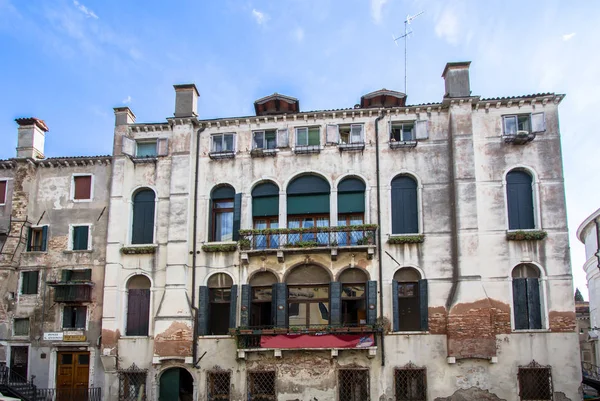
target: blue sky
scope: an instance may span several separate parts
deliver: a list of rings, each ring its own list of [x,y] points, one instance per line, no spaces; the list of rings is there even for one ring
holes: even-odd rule
[[[202,118],[253,115],[253,100],[276,91],[299,98],[302,110],[352,107],[364,93],[384,87],[403,91],[403,46],[395,47],[391,36],[401,34],[405,15],[425,11],[411,26],[415,34],[409,39],[408,104],[440,101],[444,93],[441,73],[447,61],[471,60],[471,87],[473,94],[487,97],[508,96],[542,92],[566,93],[560,112],[573,266],[576,285],[585,291],[584,252],[574,232],[586,216],[600,207],[599,188],[591,178],[600,176],[596,154],[600,141],[590,117],[600,110],[598,66],[600,61],[600,2],[520,1],[491,2],[458,0],[438,1],[362,0],[174,1],[70,0],[0,0],[0,160],[15,156],[17,117],[33,116],[44,119],[51,129],[46,138],[46,156],[110,154],[112,147],[113,107],[129,105],[137,116],[137,122],[160,121],[174,113],[173,84],[195,82],[200,92],[199,113]]]

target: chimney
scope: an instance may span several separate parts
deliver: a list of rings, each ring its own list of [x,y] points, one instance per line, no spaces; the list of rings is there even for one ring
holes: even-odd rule
[[[115,126],[118,126],[130,124],[134,124],[136,118],[132,111],[131,111],[129,107],[117,107],[113,109],[115,114]]]
[[[176,94],[175,110],[174,117],[197,117],[197,102],[199,95],[198,91],[195,84],[184,84],[180,85],[174,85],[175,90]]]
[[[445,93],[444,97],[454,98],[471,96],[470,86],[469,71],[470,61],[466,62],[455,62],[447,63],[442,75],[445,80]]]
[[[44,159],[44,153],[45,133],[49,131],[49,130],[44,121],[36,118],[30,117],[32,118],[19,118],[15,120],[19,126],[18,131],[17,155],[15,156],[18,158],[25,158]]]

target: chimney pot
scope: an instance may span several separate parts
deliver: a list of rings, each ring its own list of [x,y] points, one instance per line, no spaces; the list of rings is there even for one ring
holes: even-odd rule
[[[445,78],[445,93],[444,97],[455,98],[471,96],[469,72],[470,61],[464,62],[453,62],[447,63],[441,77]]]
[[[27,158],[44,159],[44,153],[45,133],[49,131],[48,127],[43,120],[32,117],[29,118],[19,118],[15,120],[19,126],[18,131],[18,141],[16,151],[17,151],[16,158]]]
[[[175,111],[174,116],[177,117],[197,117],[197,102],[199,95],[199,93],[194,83],[190,84],[173,85],[176,93]]]
[[[135,124],[136,117],[129,107],[116,107],[112,110],[114,110],[115,116],[115,126],[118,126],[130,124]]]

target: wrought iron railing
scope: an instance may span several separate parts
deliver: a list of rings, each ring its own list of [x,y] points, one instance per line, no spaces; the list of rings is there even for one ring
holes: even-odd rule
[[[351,247],[375,245],[377,225],[370,225],[331,227],[297,228],[253,230],[239,230],[240,236],[239,246],[241,250],[264,250],[318,248],[321,247],[333,248],[331,247]]]
[[[49,389],[37,389],[35,401],[102,401],[101,388],[67,388],[61,389],[51,388]]]

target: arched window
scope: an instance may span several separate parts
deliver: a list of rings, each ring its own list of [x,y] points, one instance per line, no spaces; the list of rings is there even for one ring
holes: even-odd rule
[[[265,182],[256,186],[252,191],[252,205],[253,223],[254,229],[274,229],[278,228],[279,212],[279,188],[273,182]],[[254,247],[258,249],[271,248],[277,248],[279,244],[278,235],[257,235],[253,238],[255,242]]]
[[[320,176],[314,175],[303,175],[292,180],[287,188],[287,202],[288,228],[302,228],[325,227],[329,227],[330,199],[330,187],[328,182]],[[313,233],[307,233],[305,234],[290,234],[288,238],[288,243],[301,242],[318,242],[322,244],[329,244],[328,233],[317,234]]]
[[[506,177],[507,187],[507,202],[509,225],[509,230],[528,229],[534,229],[535,227],[532,176],[526,172],[521,170],[513,170],[508,173]]]
[[[428,331],[428,293],[427,280],[421,279],[421,275],[415,268],[405,267],[398,270],[394,275],[392,283],[392,297],[394,313],[393,320],[394,331]]]
[[[342,324],[345,326],[354,326],[366,324],[367,320],[366,289],[368,280],[367,274],[361,268],[348,268],[342,272],[338,280],[341,284],[341,304]]]
[[[149,279],[143,275],[135,275],[127,282],[127,294],[128,300],[127,305],[126,336],[147,336],[149,332],[150,295],[150,290],[151,284]]]
[[[540,286],[540,274],[539,270],[535,265],[529,264],[520,264],[513,269],[512,274],[513,298],[513,304],[515,329],[542,329],[541,309]]]
[[[155,192],[149,189],[143,189],[136,193],[133,198],[133,213],[132,236],[132,244],[152,244],[154,241],[153,235],[154,235],[155,198]]]
[[[392,234],[414,234],[419,232],[417,193],[417,183],[412,177],[405,175],[399,175],[392,180],[391,187],[392,211]]]
[[[233,281],[229,275],[222,273],[217,273],[209,277],[207,286],[201,286],[199,290],[199,302],[198,323],[200,335],[221,335],[228,334],[228,329],[236,327],[237,285],[233,285]]]
[[[323,325],[329,324],[329,285],[331,278],[329,274],[324,268],[314,265],[302,265],[293,269],[286,278],[288,306],[288,323],[290,327],[305,327]]]
[[[365,185],[363,181],[354,177],[350,177],[341,181],[338,187],[338,226],[345,226],[360,225],[364,224],[365,202]],[[356,245],[358,241],[363,238],[363,232],[341,232],[337,234],[339,246],[352,245]]]
[[[209,234],[209,241],[235,241],[238,239],[241,217],[241,194],[235,194],[235,190],[230,185],[221,185],[216,187],[212,190],[211,195]]]
[[[274,286],[278,281],[277,277],[272,273],[264,270],[253,275],[248,285],[242,285],[242,301],[241,326],[261,327],[265,328],[274,325],[273,318],[275,314],[273,300]]]

